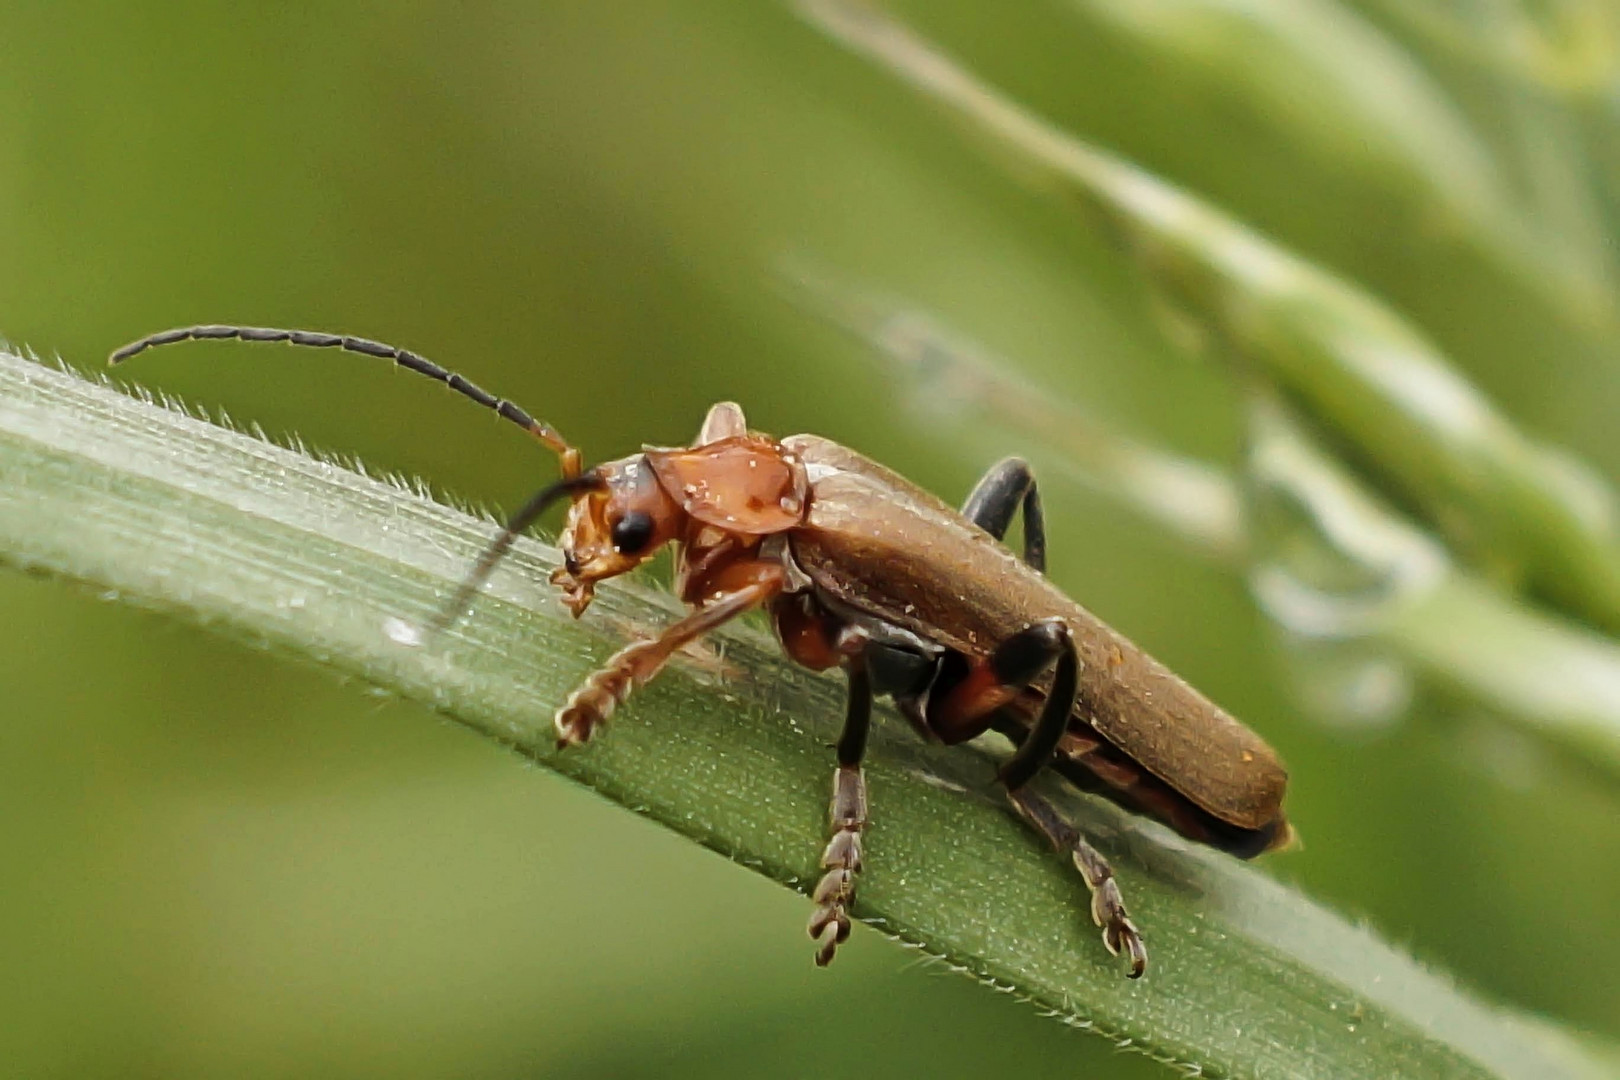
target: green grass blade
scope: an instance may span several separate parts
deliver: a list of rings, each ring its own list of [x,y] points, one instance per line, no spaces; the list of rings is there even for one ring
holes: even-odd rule
[[[543,581],[556,553],[525,541],[461,626],[424,648],[402,648],[383,631],[389,619],[421,620],[451,589],[491,527],[400,486],[269,444],[8,354],[0,354],[0,561],[94,585],[110,594],[329,666],[435,708],[493,739],[780,882],[802,889],[814,876],[823,834],[832,736],[841,711],[839,682],[790,667],[760,633],[744,628],[727,634],[647,688],[592,746],[559,755],[552,747],[549,716],[560,697],[630,634],[645,633],[672,613],[670,598],[634,584],[609,587],[583,622],[566,619]],[[869,774],[875,803],[861,918],[996,987],[1032,999],[1059,1019],[1204,1075],[1318,1077],[1414,1076],[1555,1078],[1602,1075],[1564,1036],[1482,1005],[1387,945],[1250,868],[1176,840],[1155,825],[1079,799],[1059,796],[1113,852],[1156,965],[1143,982],[1126,981],[1085,920],[1082,885],[990,797],[993,763],[982,754],[921,746],[901,724],[883,724],[875,738]]]

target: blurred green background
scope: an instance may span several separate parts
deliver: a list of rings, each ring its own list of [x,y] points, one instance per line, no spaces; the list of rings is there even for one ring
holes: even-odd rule
[[[1177,451],[1235,464],[1243,445],[1240,400],[1225,371],[1170,344],[1127,261],[1053,202],[1019,186],[940,117],[778,6],[691,1],[674,4],[107,5],[19,3],[0,12],[0,335],[87,369],[122,341],[169,325],[220,320],[344,330],[409,346],[528,406],[599,458],[689,438],[711,400],[739,399],[762,430],[820,432],[869,453],[954,501],[998,454],[1021,452],[1054,475],[1049,449],[915,409],[872,353],[787,301],[777,268],[792,258],[917,304],[1095,416]],[[54,582],[0,576],[0,684],[5,690],[0,852],[0,1072],[17,1076],[770,1076],[1169,1075],[936,969],[865,930],[828,973],[811,968],[803,901],[417,709]],[[1335,126],[1330,78],[1234,61],[1266,54],[1267,19],[1199,38],[1198,3],[910,4],[918,26],[1043,115],[1208,198],[1298,253],[1358,280],[1420,325],[1521,425],[1620,476],[1620,336],[1611,309],[1613,120],[1579,95],[1609,70],[1604,9],[1571,2],[1529,29],[1583,63],[1537,93],[1390,4],[1302,4],[1398,60],[1366,92],[1399,95],[1399,71],[1437,88],[1476,138],[1436,183],[1370,134]],[[1264,865],[1499,1000],[1620,1038],[1620,816],[1613,786],[1457,700],[1422,690],[1409,716],[1351,730],[1312,719],[1288,693],[1288,664],[1240,582],[1095,492],[1051,478],[1045,490],[1056,579],[1271,739],[1291,766],[1290,809],[1307,846]],[[463,402],[357,357],[197,345],[144,358],[128,378],[487,503],[511,506],[551,474],[547,456]],[[1292,79],[1291,112],[1254,108],[1264,79]],[[1465,28],[1453,5],[1423,3],[1419,11]]]

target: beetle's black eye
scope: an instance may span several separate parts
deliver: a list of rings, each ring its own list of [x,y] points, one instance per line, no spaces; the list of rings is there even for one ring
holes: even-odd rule
[[[651,541],[654,530],[654,522],[649,514],[635,509],[625,513],[611,528],[611,539],[616,550],[623,554],[637,554]]]

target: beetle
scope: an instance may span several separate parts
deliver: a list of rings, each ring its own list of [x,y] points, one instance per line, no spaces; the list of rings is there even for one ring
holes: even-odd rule
[[[1044,518],[1034,476],[1024,461],[1010,457],[988,471],[959,511],[878,463],[823,437],[805,434],[779,439],[749,430],[738,404],[715,404],[690,447],[655,448],[586,468],[580,451],[530,413],[411,351],[345,334],[208,324],[153,333],[112,353],[114,365],[153,347],[189,340],[233,339],[335,349],[376,357],[439,381],[530,433],[559,457],[561,477],[529,498],[490,542],[434,624],[441,629],[460,616],[511,545],[555,503],[569,501],[559,541],[564,564],[550,576],[576,619],[588,609],[597,583],[627,573],[670,543],[675,545],[675,591],[691,612],[656,636],[624,647],[568,697],[553,717],[560,748],[587,742],[637,687],[652,679],[683,646],[750,610],[765,609],[786,655],[812,670],[843,669],[848,705],[836,746],[830,829],[808,928],[818,965],[827,965],[848,936],[868,814],[862,765],[875,695],[889,695],[901,715],[927,740],[958,745],[996,729],[1016,746],[996,776],[1014,810],[1075,865],[1091,895],[1091,913],[1111,954],[1126,954],[1132,979],[1144,973],[1148,955],[1107,861],[1030,781],[1049,766],[1080,788],[1159,819],[1185,837],[1245,859],[1290,844],[1294,835],[1282,808],[1288,774],[1263,740],[1046,579]],[[1000,541],[1021,508],[1024,540],[1021,558]]]

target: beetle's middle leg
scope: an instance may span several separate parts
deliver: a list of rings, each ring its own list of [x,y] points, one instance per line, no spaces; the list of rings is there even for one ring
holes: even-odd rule
[[[1026,563],[1038,571],[1045,573],[1045,531],[1044,518],[1033,473],[1025,461],[1016,457],[1005,459],[990,469],[975,486],[962,508],[963,515],[999,540],[1003,538],[1020,503],[1023,509],[1024,555]]]

